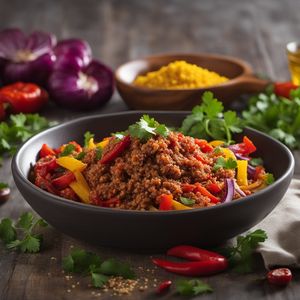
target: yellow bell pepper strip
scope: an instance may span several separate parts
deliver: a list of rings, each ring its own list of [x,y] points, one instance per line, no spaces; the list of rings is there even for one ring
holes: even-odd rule
[[[71,188],[84,203],[89,204],[91,203],[90,198],[90,193],[89,189],[88,189],[83,185],[80,182],[76,181],[74,183],[73,181],[70,185]]]
[[[186,206],[179,202],[174,200],[172,200],[172,205],[175,210],[184,210],[193,209],[190,207]]]
[[[90,138],[88,142],[88,147],[86,147],[90,150],[96,148],[96,146],[94,142],[94,138]]]
[[[64,156],[56,159],[56,163],[61,166],[71,171],[71,172],[80,171],[80,172],[84,170],[86,166],[86,164],[81,161],[69,156]]]
[[[236,160],[236,156],[234,154],[230,149],[226,148],[220,147],[220,149],[223,153],[227,159],[232,158],[234,160]]]
[[[210,145],[215,148],[216,147],[223,145],[225,142],[220,140],[214,140],[208,143],[210,144]]]
[[[239,187],[243,190],[253,190],[259,188],[263,183],[263,181],[262,180],[258,180],[249,185],[242,185]]]
[[[110,138],[106,138],[104,139],[100,142],[96,144],[96,147],[101,147],[103,149],[106,145],[107,147],[107,145],[109,142]]]
[[[248,162],[247,160],[237,160],[237,183],[241,186],[247,186],[248,184],[247,172]]]
[[[75,171],[74,174],[77,182],[79,183],[87,189],[89,190],[89,188],[88,183],[87,183],[85,178],[82,174],[81,172],[77,171]]]

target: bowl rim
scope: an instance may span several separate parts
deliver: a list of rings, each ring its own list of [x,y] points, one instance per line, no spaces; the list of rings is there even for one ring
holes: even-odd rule
[[[41,136],[50,132],[58,130],[66,126],[71,126],[71,125],[93,119],[98,119],[104,117],[109,117],[126,115],[151,114],[151,111],[143,110],[137,111],[129,111],[88,116],[78,118],[49,128],[33,136],[20,146],[17,152],[13,157],[11,165],[12,172],[14,179],[16,177],[26,185],[34,192],[50,198],[53,201],[60,206],[70,206],[76,209],[79,208],[86,210],[111,214],[118,214],[132,216],[132,215],[139,216],[156,216],[160,215],[169,216],[199,213],[207,211],[217,210],[235,205],[241,205],[244,203],[251,201],[258,195],[262,195],[273,189],[275,185],[279,185],[281,183],[288,177],[293,174],[295,163],[293,155],[289,149],[282,143],[270,136],[253,128],[247,127],[246,128],[251,131],[273,141],[283,148],[289,159],[289,163],[286,170],[282,176],[275,180],[275,182],[254,194],[249,195],[239,200],[214,206],[201,208],[197,208],[189,210],[155,211],[143,211],[101,207],[69,200],[59,196],[50,193],[41,189],[35,185],[23,174],[18,165],[18,162],[23,153],[30,144]],[[168,115],[171,114],[180,114],[183,116],[191,111],[155,111],[155,113]]]
[[[200,52],[199,53],[193,52],[180,53],[174,52],[166,53],[160,53],[139,58],[128,61],[118,66],[114,73],[117,84],[120,83],[128,87],[136,90],[142,92],[152,92],[167,93],[176,91],[177,92],[200,91],[198,92],[204,91],[208,89],[213,89],[221,87],[225,87],[233,85],[239,83],[243,77],[253,76],[253,70],[250,64],[244,60],[231,56],[219,54]],[[183,88],[177,89],[173,88],[169,89],[159,88],[151,88],[147,87],[137,86],[132,83],[125,82],[120,74],[121,70],[127,67],[131,64],[135,62],[142,61],[147,61],[151,59],[160,58],[166,58],[171,56],[180,56],[199,57],[203,56],[218,60],[222,60],[233,63],[240,66],[243,70],[241,74],[225,82],[219,84],[201,88]]]

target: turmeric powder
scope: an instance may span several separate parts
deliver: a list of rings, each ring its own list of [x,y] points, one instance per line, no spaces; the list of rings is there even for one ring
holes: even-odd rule
[[[216,73],[200,67],[194,64],[187,63],[186,61],[175,61],[165,66],[161,67],[158,71],[149,72],[144,75],[140,75],[135,79],[134,84],[137,86],[152,88],[169,89],[182,89],[203,88],[223,83],[229,80],[229,79]]]

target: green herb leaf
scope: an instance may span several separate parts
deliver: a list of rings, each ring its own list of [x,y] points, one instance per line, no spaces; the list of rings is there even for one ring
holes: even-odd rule
[[[38,235],[27,235],[19,244],[19,248],[23,253],[27,252],[31,253],[35,253],[40,251],[41,241],[40,236]]]
[[[104,150],[100,147],[98,147],[95,149],[96,155],[96,159],[97,161],[101,159],[103,151]]]
[[[181,195],[180,200],[184,205],[190,206],[195,204],[195,200],[193,199],[188,198],[184,197],[183,198]]]
[[[21,228],[27,231],[31,228],[33,224],[33,220],[34,218],[32,213],[28,212],[26,212],[21,215],[16,225]]]
[[[227,169],[233,169],[237,168],[237,164],[236,160],[235,160],[231,158],[226,159],[223,157],[218,157],[215,164],[213,168],[213,171],[216,171],[220,169],[220,168]]]
[[[8,188],[9,187],[7,183],[1,182],[0,183],[0,190],[3,189]]]
[[[4,220],[3,218],[0,224],[0,239],[6,244],[7,244],[13,241],[17,238],[17,234],[12,222],[12,220],[8,218],[5,218]]]
[[[83,151],[79,153],[76,158],[77,160],[81,160],[85,157],[86,153]]]
[[[124,278],[126,278],[130,279],[135,278],[135,274],[134,273],[131,269],[128,264],[120,262],[114,259],[110,259],[106,260],[102,263],[100,268],[101,272],[102,273],[106,275],[121,276]]]
[[[209,293],[213,292],[213,289],[206,283],[200,280],[193,279],[191,280],[178,280],[176,283],[176,290],[180,295],[187,296],[193,296],[201,294]]]
[[[265,183],[268,185],[272,184],[275,180],[274,175],[270,173],[266,173]]]
[[[169,135],[169,130],[165,125],[161,124],[158,123],[154,118],[150,118],[149,115],[143,115],[139,121],[134,124],[130,126],[129,125],[128,131],[131,136],[145,141],[156,135],[161,135],[165,137]]]
[[[263,164],[263,160],[260,158],[251,158],[249,162],[251,166],[255,167],[258,166],[262,166]]]
[[[59,156],[61,157],[70,155],[75,149],[76,148],[75,145],[71,144],[67,144],[64,148],[64,149],[60,154]]]
[[[93,137],[96,136],[89,131],[87,131],[86,133],[85,131],[84,138],[84,147],[88,147],[88,144],[91,138],[95,138]]]
[[[92,285],[95,287],[100,288],[108,281],[109,277],[105,275],[98,273],[91,272],[93,273],[91,273],[92,279]]]

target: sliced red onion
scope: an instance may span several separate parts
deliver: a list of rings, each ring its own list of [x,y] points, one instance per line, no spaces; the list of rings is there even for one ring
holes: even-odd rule
[[[79,69],[77,64],[76,67],[63,69],[62,68],[54,70],[49,79],[48,89],[53,100],[60,105],[71,109],[84,110],[92,109],[102,105],[110,99],[112,95],[114,86],[114,80],[112,71],[108,67],[97,61],[93,60],[89,65],[81,69]]]
[[[246,197],[246,195],[244,191],[236,184],[235,185],[235,189],[237,193],[239,193],[240,196],[245,197]]]
[[[225,187],[226,191],[224,196],[222,200],[223,203],[227,203],[232,201],[234,196],[235,190],[235,183],[234,179],[230,179],[226,178],[224,184],[225,182]]]
[[[249,161],[250,159],[250,157],[247,157],[242,155],[238,153],[234,153],[237,159],[244,160],[245,160]]]
[[[27,36],[19,29],[7,29],[0,32],[0,58],[6,61],[4,66],[2,74],[4,82],[13,82],[17,81],[34,82],[41,84],[44,84],[48,78],[50,73],[52,70],[55,59],[52,49],[56,44],[56,39],[54,35],[37,31]]]
[[[254,178],[256,171],[256,167],[251,166],[248,162],[247,171],[248,177],[252,179]]]

